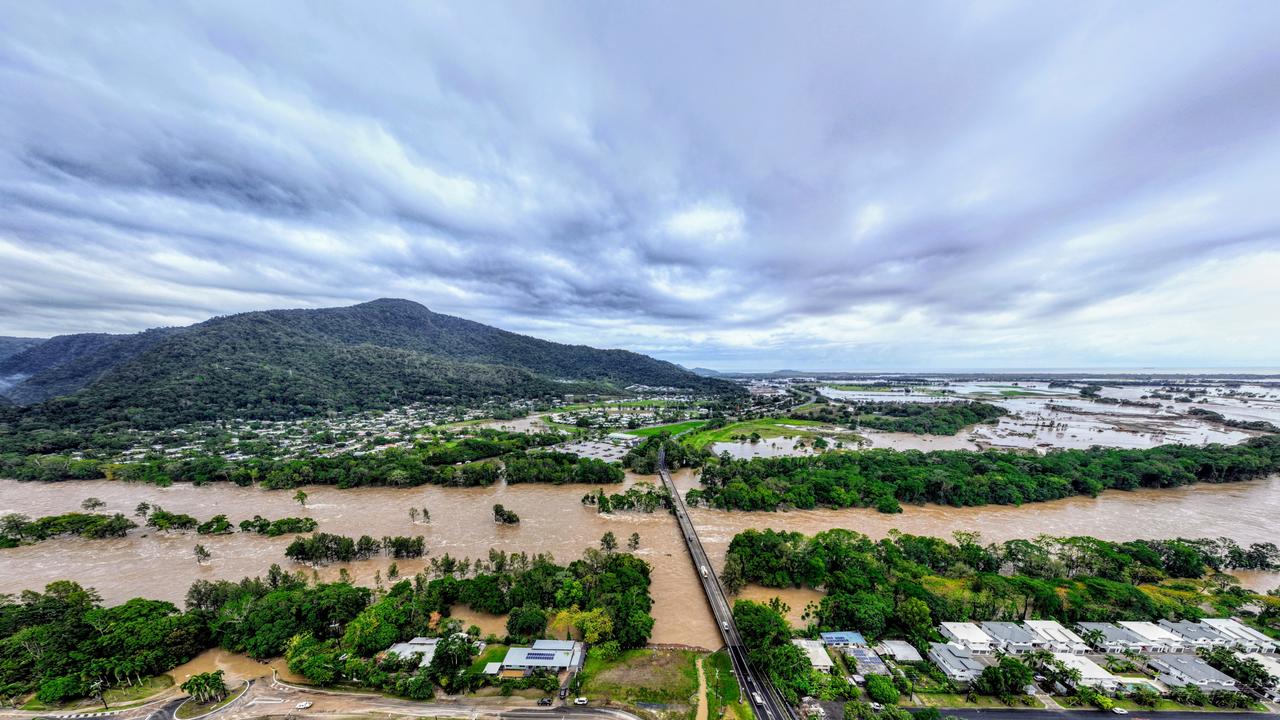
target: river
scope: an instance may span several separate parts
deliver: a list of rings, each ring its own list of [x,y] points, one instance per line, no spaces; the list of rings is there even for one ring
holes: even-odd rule
[[[307,507],[299,507],[289,491],[273,491],[229,485],[155,487],[102,480],[42,484],[0,480],[0,514],[18,512],[34,517],[77,510],[83,499],[94,496],[108,503],[102,511],[129,513],[142,500],[204,519],[223,512],[234,522],[259,514],[269,518],[299,515],[315,518],[321,531],[350,535],[425,535],[431,556],[483,557],[490,549],[552,553],[561,563],[572,560],[609,530],[623,543],[633,531],[641,535],[640,555],[652,563],[655,625],[652,642],[719,647],[719,637],[673,519],[667,513],[602,515],[579,502],[590,487],[527,485],[462,488],[421,487],[408,489],[308,487]],[[732,535],[748,528],[788,529],[810,534],[837,526],[881,537],[891,529],[946,537],[956,530],[976,530],[989,542],[1044,534],[1097,536],[1108,539],[1226,536],[1243,543],[1276,540],[1280,533],[1280,477],[1246,483],[1105,493],[1097,499],[1077,498],[1018,507],[992,506],[965,508],[907,506],[902,514],[887,515],[864,509],[744,513],[695,508],[690,512],[708,551],[719,568]],[[263,574],[272,562],[297,570],[282,554],[291,537],[271,538],[242,533],[220,536],[157,533],[141,527],[125,538],[101,540],[63,538],[0,551],[0,593],[37,589],[56,579],[73,579],[97,589],[108,603],[142,596],[182,602],[187,587],[196,579],[230,579]],[[357,582],[372,584],[376,571],[387,576],[389,558],[318,568],[321,579],[334,579],[344,566]],[[519,525],[503,527],[492,522],[491,507],[499,502],[520,515]],[[783,595],[796,619],[815,594],[789,591]],[[502,619],[458,610],[461,616],[487,630],[501,631]],[[1260,590],[1280,585],[1280,575],[1248,573],[1247,584]],[[430,524],[412,523],[407,509],[426,506],[432,514]],[[423,568],[425,560],[400,560],[399,572],[406,577]],[[210,563],[198,566],[192,553],[197,542],[213,552]],[[697,485],[692,471],[680,471],[675,480],[683,490]],[[749,596],[764,600],[775,591],[749,588]],[[626,485],[647,480],[628,475]]]

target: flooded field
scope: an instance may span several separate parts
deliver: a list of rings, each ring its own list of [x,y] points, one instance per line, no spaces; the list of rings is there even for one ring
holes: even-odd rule
[[[1,480],[0,513],[16,512],[37,516],[77,510],[82,500],[93,495],[107,502],[106,511],[130,514],[141,499],[204,519],[223,512],[235,522],[258,514],[273,518],[300,514],[317,519],[321,531],[352,535],[425,535],[431,556],[483,557],[491,547],[506,551],[547,552],[566,563],[610,530],[622,539],[635,531],[641,535],[640,555],[653,564],[654,642],[719,647],[719,637],[673,519],[665,513],[600,515],[578,502],[588,487],[519,485],[487,488],[338,489],[310,486],[307,508],[299,508],[290,491],[267,491],[230,485],[157,487],[100,481],[41,484]],[[901,515],[887,515],[864,509],[745,513],[694,508],[690,513],[715,564],[720,568],[730,539],[743,529],[768,527],[813,533],[839,526],[882,538],[890,529],[948,537],[956,530],[977,530],[990,542],[1044,534],[1096,536],[1109,539],[1226,536],[1243,543],[1274,540],[1280,533],[1280,477],[1246,483],[1105,493],[1097,499],[1077,498],[1018,507],[996,506],[965,508],[907,506]],[[73,579],[97,589],[109,603],[139,595],[182,602],[186,589],[195,579],[232,579],[264,573],[271,563],[312,572],[283,558],[288,539],[237,533],[226,536],[169,535],[138,529],[125,538],[105,540],[66,538],[0,551],[0,593],[37,589],[56,579]],[[391,561],[383,558],[316,569],[322,579],[334,579],[345,566],[356,581],[372,585],[376,571],[385,578]],[[779,594],[797,616],[816,595],[807,591],[746,590],[762,601]],[[504,619],[457,609],[459,618],[501,635]],[[522,516],[519,526],[500,526],[492,522],[491,506],[499,502]],[[431,524],[412,524],[407,513],[410,506],[430,508]],[[191,548],[199,541],[214,554],[209,565],[196,565]],[[1244,580],[1250,587],[1266,589],[1272,574],[1256,574]],[[401,560],[402,577],[422,569],[426,560]],[[682,490],[696,486],[696,476],[688,470],[675,474]]]

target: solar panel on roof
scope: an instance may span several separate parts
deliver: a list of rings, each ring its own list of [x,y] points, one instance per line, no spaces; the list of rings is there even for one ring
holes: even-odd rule
[[[555,653],[539,652],[526,653],[526,657],[530,659],[547,660],[551,660],[556,657]]]

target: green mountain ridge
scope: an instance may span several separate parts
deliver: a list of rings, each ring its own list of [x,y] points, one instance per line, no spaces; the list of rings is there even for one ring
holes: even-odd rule
[[[108,431],[128,427],[153,428],[232,417],[276,419],[394,406],[417,402],[465,403],[497,398],[552,398],[568,393],[615,392],[634,384],[716,393],[737,392],[732,384],[695,375],[675,365],[625,350],[606,350],[549,342],[435,312],[411,301],[384,299],[347,307],[306,310],[272,310],[217,317],[189,327],[153,330],[133,335],[97,337],[61,336],[45,343],[59,341],[74,357],[57,362],[57,346],[28,357],[31,376],[3,393],[25,408],[5,408],[8,429],[19,432],[45,430]],[[56,398],[39,397],[53,389],[62,394]]]

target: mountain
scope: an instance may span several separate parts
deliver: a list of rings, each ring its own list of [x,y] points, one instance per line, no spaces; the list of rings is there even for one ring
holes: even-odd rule
[[[272,310],[219,317],[185,328],[151,330],[133,335],[76,335],[57,337],[8,360],[6,366],[28,374],[3,394],[27,407],[10,412],[15,430],[53,429],[108,430],[129,427],[157,428],[188,422],[233,417],[276,419],[421,402],[472,403],[493,398],[550,398],[572,393],[617,391],[636,384],[712,393],[740,392],[732,384],[695,375],[675,365],[632,352],[553,343],[442,314],[407,300],[382,299],[348,307],[307,310]]]
[[[724,375],[724,373],[713,369],[702,367],[694,367],[689,369],[689,371],[702,377],[720,377]]]
[[[110,370],[137,356],[179,329],[161,328],[134,334],[119,335],[99,333],[86,333],[57,336],[0,361],[0,392],[16,404],[29,404],[72,393],[88,385]]]
[[[4,336],[0,336],[0,363],[9,357],[24,351],[46,341],[42,338],[33,338]]]

